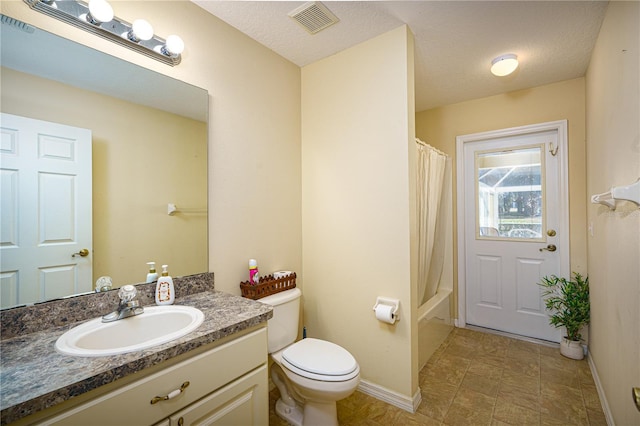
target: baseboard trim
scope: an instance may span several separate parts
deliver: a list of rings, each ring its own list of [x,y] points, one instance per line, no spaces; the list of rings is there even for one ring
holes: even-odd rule
[[[591,356],[590,351],[587,355],[587,359],[596,388],[608,426],[616,426],[608,403],[600,380],[595,365]]]
[[[403,395],[384,387],[365,380],[361,380],[357,389],[363,393],[402,409],[411,413],[415,413],[422,400],[420,387],[413,396],[413,398],[408,398],[407,396]]]

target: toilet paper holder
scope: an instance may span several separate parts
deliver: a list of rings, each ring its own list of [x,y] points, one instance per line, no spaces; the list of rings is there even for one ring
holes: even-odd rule
[[[375,305],[373,307],[373,311],[375,312],[379,305],[384,305],[392,307],[392,316],[395,321],[399,321],[399,305],[400,301],[397,299],[388,298],[384,297],[377,297]]]

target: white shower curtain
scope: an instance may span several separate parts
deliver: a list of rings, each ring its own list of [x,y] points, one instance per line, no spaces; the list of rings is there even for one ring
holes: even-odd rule
[[[443,190],[445,186],[445,172],[447,168],[447,155],[416,138],[416,144],[418,156],[417,187],[417,203],[418,215],[417,219],[418,251],[419,260],[418,269],[418,286],[419,306],[428,300],[436,293],[442,273],[445,253],[444,248],[445,229],[444,221],[448,220],[447,215],[443,210]]]

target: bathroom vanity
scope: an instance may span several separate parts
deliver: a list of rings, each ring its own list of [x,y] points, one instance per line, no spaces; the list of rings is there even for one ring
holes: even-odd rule
[[[176,304],[196,307],[205,314],[205,320],[198,329],[179,339],[141,351],[109,356],[93,357],[69,356],[56,352],[54,345],[58,337],[77,324],[78,308],[84,300],[47,302],[45,312],[55,317],[39,326],[30,324],[28,319],[44,318],[43,306],[25,307],[26,311],[2,311],[3,338],[1,348],[0,396],[2,424],[31,424],[122,425],[127,424],[146,425],[233,424],[268,424],[267,321],[272,315],[272,308],[261,303],[216,291],[213,287],[213,274],[199,274],[192,285],[176,282]],[[95,317],[95,311],[106,312],[104,306],[112,304],[113,295],[82,296],[97,299],[84,308],[86,319]],[[140,285],[142,305],[149,305],[147,297],[152,297],[152,289],[145,295],[146,285]],[[66,326],[58,324],[66,319],[71,318]]]

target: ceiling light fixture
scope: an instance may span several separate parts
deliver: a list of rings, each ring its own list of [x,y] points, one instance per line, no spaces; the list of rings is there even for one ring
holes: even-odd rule
[[[55,18],[136,51],[147,56],[172,66],[178,65],[181,61],[181,54],[184,50],[184,42],[177,36],[169,36],[166,40],[154,35],[152,25],[142,19],[137,19],[131,24],[115,16],[111,5],[105,0],[91,0],[87,3],[79,0],[24,0],[31,8],[44,14]]]
[[[516,54],[506,54],[498,57],[494,59],[491,63],[491,71],[493,75],[500,76],[505,76],[510,74],[515,71],[518,66],[518,62]]]

